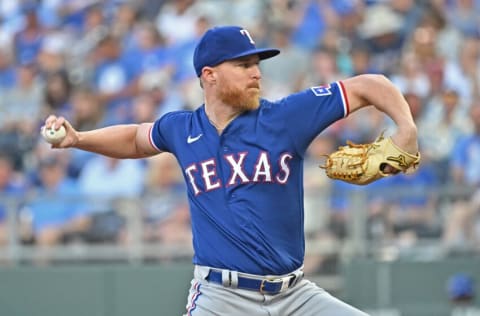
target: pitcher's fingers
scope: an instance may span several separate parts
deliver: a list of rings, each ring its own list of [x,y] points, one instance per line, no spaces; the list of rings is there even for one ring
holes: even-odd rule
[[[57,118],[54,125],[54,129],[57,130],[63,125],[64,125],[66,120],[65,119],[63,116],[59,116],[61,117],[57,117]]]
[[[47,129],[52,127],[52,125],[56,122],[57,118],[55,115],[49,115],[45,121],[45,128],[47,128]]]

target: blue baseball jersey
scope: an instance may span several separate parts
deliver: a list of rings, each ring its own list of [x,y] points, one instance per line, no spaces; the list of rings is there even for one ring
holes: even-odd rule
[[[261,99],[259,108],[242,114],[233,120],[220,136],[207,117],[204,105],[193,111],[180,111],[167,113],[155,122],[150,132],[150,139],[153,146],[159,150],[174,153],[184,173],[190,207],[194,253],[193,264],[202,265],[254,274],[286,274],[302,266],[304,257],[304,230],[303,163],[305,152],[311,141],[323,130],[334,122],[346,116],[349,110],[342,82],[336,82],[329,85],[316,87],[288,96],[276,102]]]

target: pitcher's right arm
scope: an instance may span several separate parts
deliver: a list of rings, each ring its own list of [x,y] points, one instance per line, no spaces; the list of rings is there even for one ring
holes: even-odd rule
[[[160,153],[151,143],[149,136],[153,123],[115,125],[88,131],[77,131],[72,126],[64,117],[58,117],[54,115],[50,115],[45,121],[45,128],[52,128],[57,129],[64,125],[67,132],[66,137],[59,143],[51,146],[54,148],[75,148],[104,155],[115,158],[142,158],[151,156]]]

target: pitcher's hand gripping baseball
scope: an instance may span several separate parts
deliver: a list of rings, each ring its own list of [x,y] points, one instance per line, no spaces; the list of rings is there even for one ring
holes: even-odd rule
[[[319,167],[325,169],[327,176],[333,179],[341,180],[353,184],[364,185],[399,172],[414,172],[417,168],[421,157],[419,152],[415,155],[408,153],[393,143],[391,137],[384,137],[382,133],[373,143],[365,144],[355,144],[348,140],[346,146],[340,146],[338,150],[328,155],[325,164]],[[387,165],[389,169],[393,169],[393,172],[386,172]]]
[[[57,117],[53,115],[51,115],[45,120],[45,124],[41,128],[41,135],[48,143],[52,144],[52,148],[65,148],[73,146],[78,140],[77,132],[65,118],[61,117]]]

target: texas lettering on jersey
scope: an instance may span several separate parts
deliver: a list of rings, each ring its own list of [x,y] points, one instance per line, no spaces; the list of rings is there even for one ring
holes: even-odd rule
[[[228,187],[241,184],[254,183],[271,183],[286,184],[290,175],[290,170],[289,161],[293,158],[292,154],[287,152],[280,155],[277,161],[274,162],[278,164],[278,172],[273,172],[272,163],[267,152],[261,151],[258,155],[256,162],[250,170],[246,170],[245,160],[249,152],[242,152],[234,154],[223,155],[224,161],[220,163],[227,163],[230,168],[230,172],[224,184],[218,174],[219,163],[214,157],[201,162],[192,164],[185,169],[184,171],[193,190],[195,195],[218,189],[224,186]],[[204,187],[204,191],[199,188]]]

